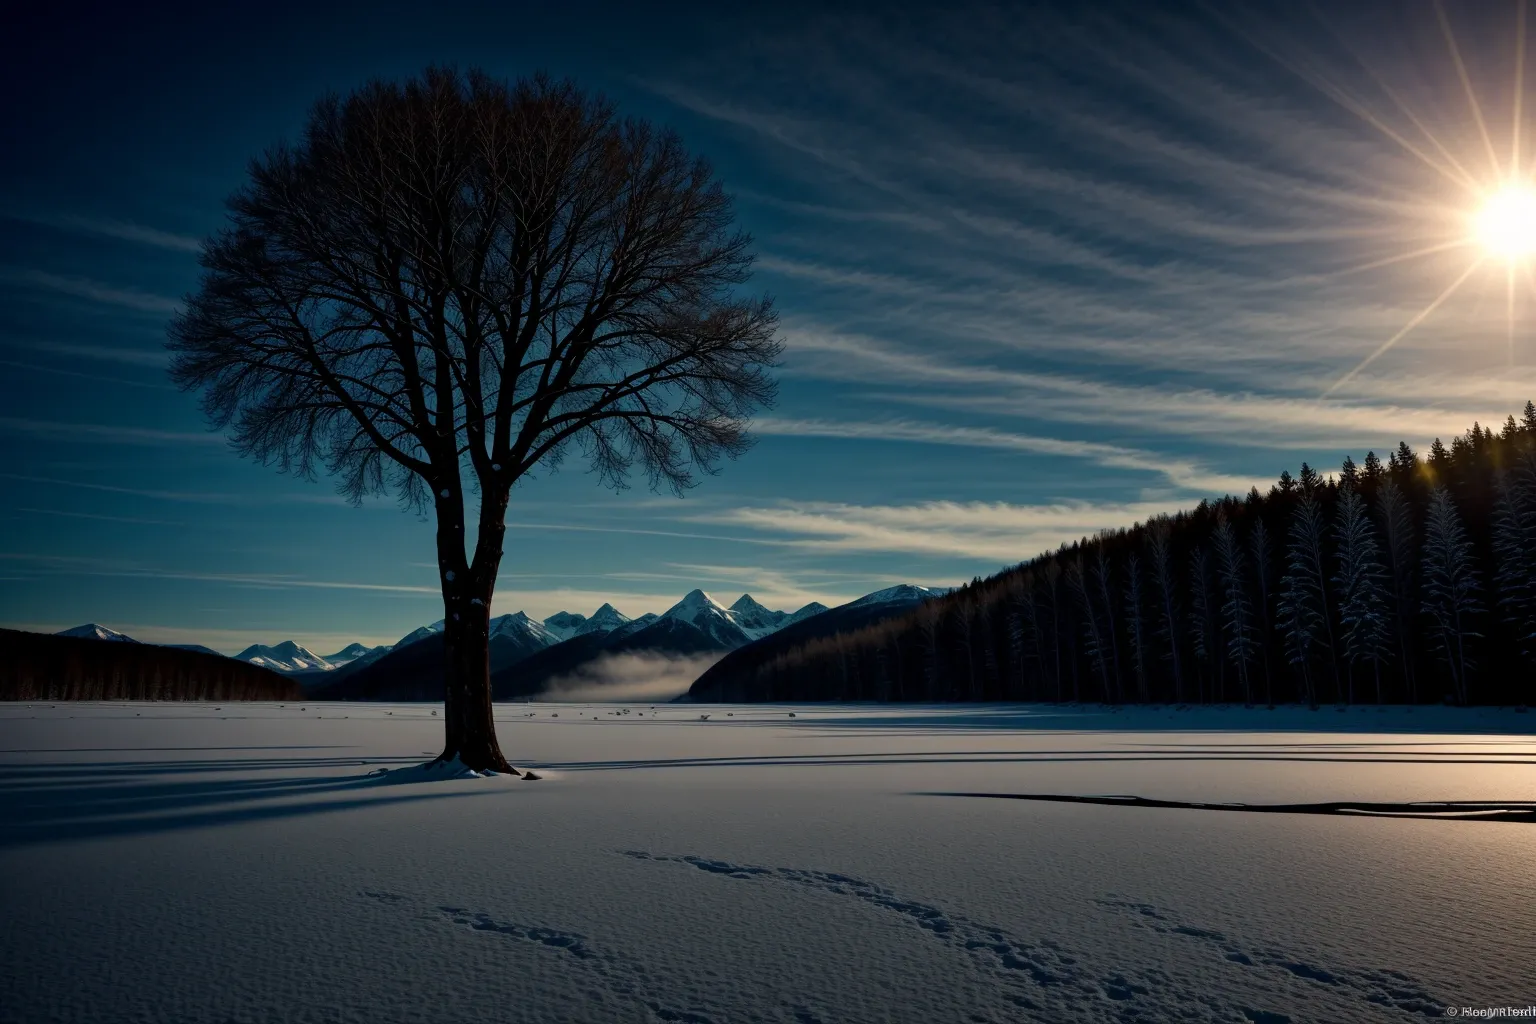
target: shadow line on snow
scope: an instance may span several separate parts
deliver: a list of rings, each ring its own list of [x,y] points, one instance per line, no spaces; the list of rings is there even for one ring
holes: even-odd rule
[[[301,774],[272,777],[183,780],[173,777],[188,772],[288,772],[421,762],[421,756],[359,759],[354,757],[300,759],[266,758],[189,762],[111,762],[81,765],[5,765],[0,772],[0,849],[48,842],[126,837],[229,824],[266,821],[419,801],[509,792],[506,788],[446,791],[424,779],[430,791],[387,796],[370,775]]]
[[[1457,752],[1429,753],[1414,757],[1392,754],[1386,756],[1264,753],[1246,754],[1219,752],[1210,754],[1088,750],[1072,751],[943,753],[763,755],[568,762],[529,762],[529,767],[562,771],[597,771],[693,767],[819,767],[924,764],[954,764],[1166,762],[1203,761],[1300,762],[1306,763],[1536,765],[1536,754],[1526,757],[1499,754],[1455,756]]]
[[[1337,816],[1403,818],[1426,820],[1483,821],[1536,824],[1536,801],[1421,801],[1402,803],[1382,803],[1351,801],[1287,804],[1258,804],[1211,802],[1192,802],[1112,795],[1088,796],[1057,794],[1031,794],[939,791],[912,793],[919,796],[937,796],[1067,803],[1122,807]]]

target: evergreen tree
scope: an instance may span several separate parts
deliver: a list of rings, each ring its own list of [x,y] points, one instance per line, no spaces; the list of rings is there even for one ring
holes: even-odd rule
[[[1245,703],[1253,703],[1249,670],[1257,649],[1257,643],[1254,636],[1252,611],[1246,588],[1243,552],[1230,521],[1219,511],[1214,539],[1223,593],[1222,613],[1227,652],[1237,671],[1239,682],[1243,689]]]
[[[1163,646],[1163,657],[1170,663],[1174,689],[1174,701],[1184,700],[1183,678],[1178,646],[1177,627],[1181,614],[1175,585],[1170,542],[1170,528],[1165,517],[1148,523],[1145,540],[1149,558],[1151,576],[1156,592],[1156,634]]]
[[[1116,701],[1120,699],[1121,683],[1122,678],[1118,652],[1118,633],[1113,612],[1114,603],[1112,599],[1111,572],[1107,551],[1107,546],[1101,538],[1097,546],[1097,551],[1093,567],[1093,577],[1103,610],[1104,630],[1108,637],[1111,658],[1110,667]]]
[[[1514,629],[1522,650],[1529,661],[1536,662],[1536,447],[1529,442],[1517,449],[1512,468],[1495,472],[1495,503],[1493,509],[1493,537],[1497,566],[1495,577],[1499,590],[1498,602],[1502,615]]]
[[[1138,700],[1145,703],[1149,696],[1142,572],[1140,558],[1133,552],[1127,558],[1127,578],[1125,598],[1127,626],[1131,643],[1132,660]]]
[[[1335,647],[1328,607],[1328,594],[1323,563],[1323,519],[1321,505],[1312,491],[1308,490],[1297,501],[1293,514],[1286,560],[1287,568],[1281,587],[1290,606],[1281,627],[1289,629],[1288,650],[1293,656],[1298,652],[1309,658],[1325,654],[1332,670],[1336,695],[1340,690],[1333,654]],[[1306,677],[1310,686],[1310,671]]]
[[[1195,656],[1213,677],[1212,700],[1220,700],[1221,668],[1219,622],[1219,599],[1213,591],[1208,557],[1203,547],[1195,547],[1190,556],[1190,590],[1191,596],[1190,629]],[[1197,694],[1197,699],[1204,699],[1204,694]]]
[[[1416,674],[1413,653],[1413,622],[1415,615],[1414,588],[1415,572],[1414,527],[1408,501],[1394,479],[1386,479],[1377,492],[1377,510],[1385,543],[1383,553],[1392,600],[1394,632],[1397,636],[1401,667],[1410,702],[1417,699]]]
[[[1266,703],[1272,706],[1274,702],[1270,671],[1270,660],[1268,656],[1272,634],[1270,567],[1271,548],[1268,531],[1256,507],[1253,528],[1250,534],[1250,545],[1255,565],[1255,579],[1258,599],[1257,614],[1259,634],[1259,654],[1264,673]]]
[[[1364,500],[1354,488],[1346,486],[1341,489],[1335,528],[1338,554],[1338,574],[1334,577],[1340,606],[1343,654],[1350,668],[1350,701],[1354,700],[1353,685],[1355,668],[1361,664],[1370,665],[1375,679],[1377,704],[1382,702],[1380,667],[1387,653],[1388,611],[1383,594],[1382,574],[1374,528],[1367,514]]]
[[[1084,637],[1088,656],[1100,680],[1104,701],[1113,701],[1110,677],[1110,656],[1109,643],[1095,605],[1080,554],[1068,561],[1065,573],[1067,585],[1083,615]]]
[[[1476,597],[1477,583],[1472,563],[1472,548],[1450,495],[1444,484],[1437,484],[1431,494],[1427,515],[1423,556],[1422,608],[1433,624],[1433,633],[1450,676],[1453,694],[1458,703],[1466,703],[1469,692],[1469,675],[1472,665],[1469,647],[1472,641],[1481,636],[1470,628],[1477,609]]]

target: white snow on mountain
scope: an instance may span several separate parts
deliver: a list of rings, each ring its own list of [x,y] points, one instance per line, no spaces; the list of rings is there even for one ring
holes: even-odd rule
[[[395,650],[442,631],[446,620],[438,620],[437,622],[419,627],[407,634],[392,646]]]
[[[95,623],[87,623],[76,627],[60,631],[56,635],[60,636],[84,638],[131,643],[139,642],[130,636]]]
[[[781,628],[798,622],[828,610],[826,605],[813,601],[792,613],[781,623]]]
[[[354,642],[350,644],[333,654],[321,656],[333,667],[338,668],[356,662],[366,662],[375,660],[394,648],[389,645],[381,645],[373,647]]]
[[[721,604],[701,589],[695,589],[663,614],[662,618],[685,622],[695,627],[728,648],[740,647],[754,638],[738,621],[733,611]]]
[[[236,655],[236,659],[280,672],[329,671],[335,667],[324,659],[293,641],[289,640],[272,646],[253,645]]]
[[[559,642],[562,638],[548,629],[541,623],[528,617],[523,611],[500,616],[490,620],[489,633],[490,637],[503,636],[524,636],[544,646],[549,646]]]
[[[610,603],[604,603],[587,621],[584,627],[577,632],[583,633],[601,630],[608,631],[618,628],[630,622],[630,618],[619,611]]]
[[[546,630],[563,640],[569,639],[583,631],[588,621],[587,616],[562,610],[544,619],[543,624]]]
[[[752,639],[758,639],[778,630],[785,623],[789,613],[769,609],[757,601],[749,594],[743,594],[730,606],[729,613],[737,625]]]
[[[646,613],[617,627],[609,635],[609,640],[614,641],[638,632],[661,618],[655,613]]]
[[[907,584],[902,584],[874,592],[849,603],[843,607],[859,607],[878,604],[911,603],[919,603],[948,593],[954,588],[930,588]]]

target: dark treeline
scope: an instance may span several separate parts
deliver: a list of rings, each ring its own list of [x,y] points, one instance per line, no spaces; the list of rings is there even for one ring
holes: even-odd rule
[[[162,646],[40,634],[0,629],[0,700],[140,700],[195,701],[292,700],[302,696],[298,683],[268,669],[217,655]]]
[[[913,612],[857,631],[812,641],[731,678],[716,678],[696,697],[732,700],[1055,701],[1253,703],[1441,702],[1524,705],[1536,696],[1536,407],[1527,402],[1522,422],[1510,417],[1498,433],[1476,425],[1446,448],[1437,438],[1423,458],[1404,442],[1383,461],[1374,452],[1326,476],[1304,463],[1295,478],[1286,471],[1266,495],[1257,490],[1074,543],[927,603]]]

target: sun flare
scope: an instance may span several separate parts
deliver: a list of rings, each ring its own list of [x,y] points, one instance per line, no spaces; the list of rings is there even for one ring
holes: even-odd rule
[[[1522,186],[1509,186],[1492,195],[1476,216],[1476,236],[1488,254],[1516,261],[1536,253],[1536,190]]]

